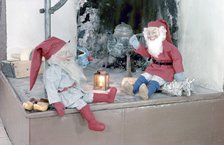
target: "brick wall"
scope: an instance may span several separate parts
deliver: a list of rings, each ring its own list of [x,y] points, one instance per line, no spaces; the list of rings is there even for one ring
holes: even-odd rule
[[[0,60],[6,59],[6,0],[0,0]]]

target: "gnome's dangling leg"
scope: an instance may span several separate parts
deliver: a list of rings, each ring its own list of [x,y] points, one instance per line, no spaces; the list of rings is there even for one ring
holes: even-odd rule
[[[82,116],[82,117],[86,119],[88,123],[88,127],[90,130],[97,131],[103,131],[105,129],[105,125],[102,123],[96,120],[94,115],[91,110],[90,111],[89,105],[85,105],[80,111],[80,112]]]
[[[103,131],[105,129],[105,125],[102,123],[96,120],[95,116],[94,115],[90,109],[88,104],[86,105],[80,109],[80,112],[82,116],[86,119],[88,123],[88,127],[90,130],[97,131]],[[110,90],[111,91],[107,94],[95,93],[93,95],[93,102],[106,102],[110,103],[114,102],[114,99],[116,95],[117,89],[115,87],[111,87]]]

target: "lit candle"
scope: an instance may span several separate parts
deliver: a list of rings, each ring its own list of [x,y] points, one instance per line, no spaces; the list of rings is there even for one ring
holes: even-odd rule
[[[109,89],[109,75],[106,71],[102,70],[100,70],[95,73],[94,74],[94,80],[93,78],[94,84],[94,90],[100,90],[107,91],[105,90]]]
[[[99,76],[99,86],[101,87],[105,86],[104,85],[105,79],[104,81],[104,76]]]

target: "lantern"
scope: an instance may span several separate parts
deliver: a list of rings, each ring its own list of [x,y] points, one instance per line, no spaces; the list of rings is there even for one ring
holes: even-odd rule
[[[100,90],[107,91],[105,90],[109,89],[109,75],[106,71],[102,70],[98,70],[95,74],[94,72],[93,84],[94,82],[94,90]]]

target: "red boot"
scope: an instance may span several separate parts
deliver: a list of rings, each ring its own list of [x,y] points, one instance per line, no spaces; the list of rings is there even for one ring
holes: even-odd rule
[[[103,123],[99,122],[96,120],[94,115],[90,109],[88,105],[84,106],[80,111],[80,112],[82,116],[82,117],[86,119],[88,123],[88,127],[90,130],[97,131],[103,131],[105,129],[105,125]]]
[[[93,100],[93,102],[96,102],[94,103],[99,102],[104,102],[113,103],[116,95],[117,89],[115,87],[111,87],[110,90],[111,91],[107,94],[94,93]]]

